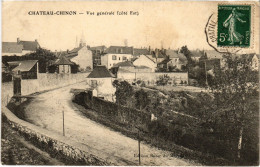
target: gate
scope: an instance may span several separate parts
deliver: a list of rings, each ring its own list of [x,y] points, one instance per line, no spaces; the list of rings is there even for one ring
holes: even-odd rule
[[[13,80],[13,91],[14,95],[21,95],[21,78],[14,77]]]

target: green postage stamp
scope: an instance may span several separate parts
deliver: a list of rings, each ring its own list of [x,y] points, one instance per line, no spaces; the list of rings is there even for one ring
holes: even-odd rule
[[[248,47],[250,46],[251,28],[251,6],[249,5],[218,5],[218,21],[217,42],[217,46],[222,47]]]

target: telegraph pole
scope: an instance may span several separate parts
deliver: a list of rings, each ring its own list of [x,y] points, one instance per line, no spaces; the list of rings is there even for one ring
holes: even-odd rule
[[[65,132],[64,121],[64,109],[62,110],[63,120],[63,136],[65,136]]]
[[[206,82],[206,86],[208,86],[207,74],[206,63],[206,59],[205,61],[205,72]]]
[[[141,155],[140,152],[141,154],[140,149],[140,136],[139,132],[140,130],[138,128],[138,147],[139,155],[138,153],[139,157],[139,165],[141,165]]]

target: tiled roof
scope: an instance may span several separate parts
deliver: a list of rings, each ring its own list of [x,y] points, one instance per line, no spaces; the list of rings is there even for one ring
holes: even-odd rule
[[[39,45],[37,41],[19,41],[19,43],[17,43],[23,45],[23,50],[32,51],[36,51]]]
[[[93,70],[87,77],[88,78],[111,78],[115,76],[110,72],[109,71],[105,66],[96,66]]]
[[[126,62],[120,62],[114,65],[112,68],[119,67],[123,67],[121,66],[126,67],[134,67],[133,63],[129,61],[124,61]]]
[[[206,54],[208,59],[214,59],[214,58],[218,59],[222,59],[222,54],[214,50],[206,50],[204,51]]]
[[[133,54],[133,47],[119,46],[111,46],[105,50],[105,53],[112,54]]]
[[[17,67],[12,70],[14,71],[19,71],[23,72],[26,71],[30,71],[37,62],[39,60],[28,60],[24,61],[20,61],[19,67],[18,65]]]
[[[133,50],[133,54],[134,56],[147,55],[149,54],[149,51],[146,49],[142,49],[134,48]]]
[[[53,64],[58,65],[73,65],[73,63],[64,56],[62,56]]]
[[[19,44],[18,44],[15,42],[2,42],[2,53],[15,53],[13,54],[18,53],[22,53],[23,45]]]

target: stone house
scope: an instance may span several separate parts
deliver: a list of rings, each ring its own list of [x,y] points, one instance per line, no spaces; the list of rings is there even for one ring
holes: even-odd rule
[[[133,47],[121,46],[110,46],[110,47],[106,49],[104,54],[101,57],[101,65],[105,66],[109,69],[110,69],[116,64],[120,62],[129,61],[130,61],[133,56]]]

